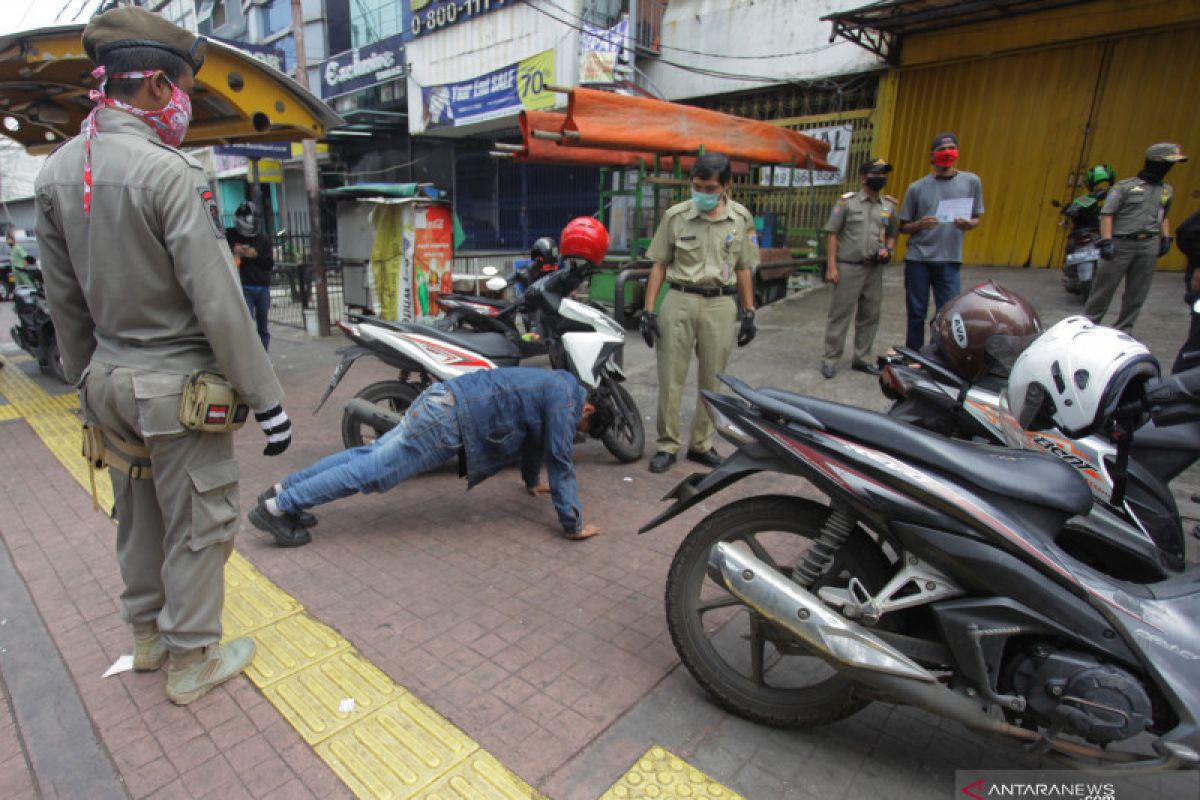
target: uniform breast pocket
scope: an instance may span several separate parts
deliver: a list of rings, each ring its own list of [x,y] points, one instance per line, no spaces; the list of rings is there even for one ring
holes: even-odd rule
[[[677,264],[681,267],[693,267],[702,265],[704,260],[701,241],[697,238],[690,239],[680,239],[675,242],[675,259]]]
[[[192,486],[192,523],[188,545],[191,550],[199,551],[209,546],[232,539],[240,530],[239,498],[238,491],[239,469],[235,460],[221,461],[190,469],[188,473]]]

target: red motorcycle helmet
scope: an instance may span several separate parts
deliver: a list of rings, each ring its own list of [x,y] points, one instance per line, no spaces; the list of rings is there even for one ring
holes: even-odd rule
[[[606,255],[609,243],[609,235],[604,225],[593,217],[578,217],[567,224],[561,233],[559,247],[562,258],[580,258],[595,266],[599,266]]]
[[[974,383],[994,365],[1007,366],[995,356],[1002,353],[1013,357],[1043,330],[1037,312],[1024,298],[992,281],[987,281],[951,299],[938,312],[933,323],[933,341],[943,357],[947,359],[957,374]]]

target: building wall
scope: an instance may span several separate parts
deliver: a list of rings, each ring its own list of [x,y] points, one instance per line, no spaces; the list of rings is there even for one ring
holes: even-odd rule
[[[662,56],[639,58],[637,67],[645,73],[649,89],[670,101],[754,89],[780,82],[820,78],[878,69],[883,65],[875,55],[843,39],[829,43],[830,23],[819,21],[822,15],[863,5],[863,0],[671,0],[664,16],[661,36]],[[692,71],[697,68],[729,74],[724,77]]]
[[[917,36],[903,44],[891,132],[878,148],[898,166],[893,181],[897,192],[928,170],[928,145],[935,134],[946,129],[959,134],[963,153],[959,166],[981,176],[986,210],[982,226],[965,237],[964,258],[967,262],[1019,266],[1060,266],[1067,229],[1059,227],[1060,211],[1051,201],[1064,204],[1085,190],[1079,177],[1090,163],[1112,163],[1121,179],[1139,171],[1147,145],[1160,141],[1179,142],[1187,153],[1200,147],[1200,83],[1179,77],[1200,74],[1200,6],[1191,3],[1190,16],[1141,15],[1122,5],[1103,0],[1015,20]],[[1192,189],[1200,178],[1196,159],[1176,166],[1167,179],[1177,188],[1169,220],[1176,224],[1197,208]],[[1164,268],[1183,268],[1183,257],[1175,250],[1158,263]],[[1008,52],[973,52],[964,44],[972,42],[1007,48]],[[1186,4],[1148,3],[1144,6],[1170,5],[1178,15]],[[1137,25],[1162,27],[1136,30]]]

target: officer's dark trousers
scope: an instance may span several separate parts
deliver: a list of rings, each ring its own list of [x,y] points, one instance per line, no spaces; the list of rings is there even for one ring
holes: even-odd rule
[[[935,304],[935,313],[947,302],[960,293],[960,264],[955,262],[921,261],[905,259],[905,282],[907,319],[906,346],[912,349],[918,349],[923,345],[930,290],[932,288]]]
[[[1113,326],[1125,332],[1131,332],[1143,304],[1150,290],[1156,263],[1159,244],[1158,236],[1142,241],[1114,238],[1115,254],[1111,260],[1100,260],[1093,282],[1093,286],[1086,303],[1084,313],[1094,323],[1099,324],[1105,315],[1116,291],[1124,280],[1125,286],[1119,314]]]

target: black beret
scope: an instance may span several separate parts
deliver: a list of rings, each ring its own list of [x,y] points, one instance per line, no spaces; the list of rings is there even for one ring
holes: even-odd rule
[[[136,6],[126,6],[113,9],[91,18],[82,35],[82,43],[90,59],[97,64],[109,53],[118,49],[132,47],[150,47],[164,50],[179,56],[197,72],[203,64],[207,40],[168,21],[161,16]]]

